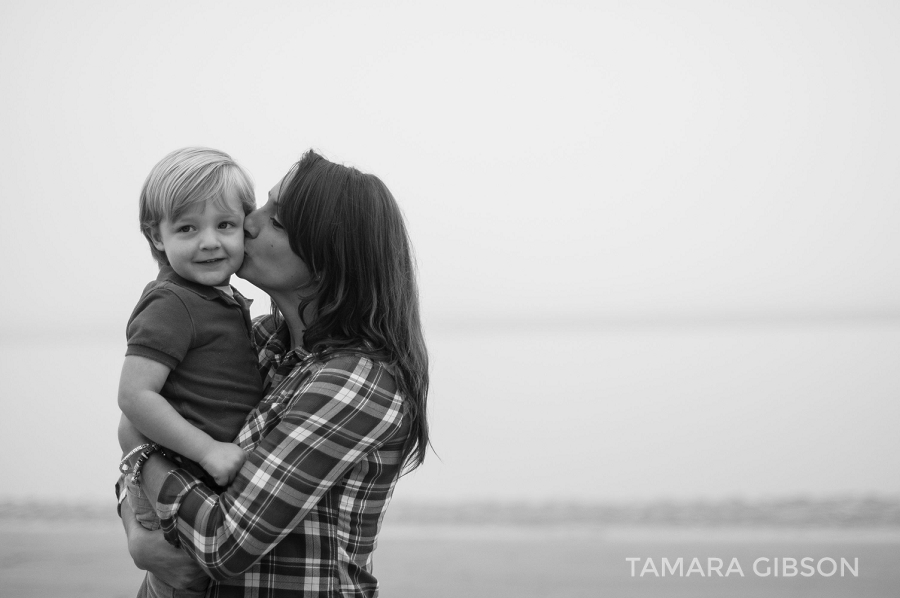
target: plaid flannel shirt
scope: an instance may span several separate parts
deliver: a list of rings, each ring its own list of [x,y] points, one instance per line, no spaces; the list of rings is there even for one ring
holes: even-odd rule
[[[217,496],[181,468],[169,473],[158,496],[157,508],[167,540],[188,550],[212,578],[208,598],[259,597],[378,596],[378,583],[372,573],[372,556],[383,517],[402,468],[402,449],[411,430],[404,403],[387,366],[359,354],[335,356],[322,362],[301,349],[287,350],[287,329],[275,330],[272,316],[264,316],[253,323],[253,340],[259,352],[261,374],[265,377],[266,396],[241,429],[237,441],[249,453],[247,461],[227,492]]]

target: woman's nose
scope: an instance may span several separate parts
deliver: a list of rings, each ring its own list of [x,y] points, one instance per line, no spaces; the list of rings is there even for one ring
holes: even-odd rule
[[[259,208],[246,215],[244,221],[244,233],[246,238],[255,238],[258,234],[259,230],[258,219]]]

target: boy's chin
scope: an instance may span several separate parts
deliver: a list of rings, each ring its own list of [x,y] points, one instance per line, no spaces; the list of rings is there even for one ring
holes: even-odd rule
[[[229,284],[236,271],[231,268],[224,270],[211,268],[195,267],[182,267],[172,266],[176,273],[186,280],[205,286],[224,286]]]
[[[224,277],[219,276],[213,277],[196,277],[189,279],[198,284],[213,287],[224,286],[229,285],[232,275],[229,275]]]
[[[208,283],[208,286],[226,286],[230,284],[231,276],[230,274],[229,276],[225,278],[214,283]]]

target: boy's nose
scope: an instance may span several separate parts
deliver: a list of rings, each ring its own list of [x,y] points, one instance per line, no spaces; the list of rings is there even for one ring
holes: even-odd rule
[[[200,247],[205,250],[210,249],[215,249],[219,248],[221,244],[217,234],[213,230],[209,230],[204,232],[201,238],[200,243]]]

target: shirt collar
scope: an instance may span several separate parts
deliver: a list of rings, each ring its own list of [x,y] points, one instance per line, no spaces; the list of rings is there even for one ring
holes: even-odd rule
[[[302,347],[290,348],[290,336],[289,329],[286,322],[282,319],[276,328],[271,334],[265,344],[265,349],[271,359],[280,364],[298,362],[303,360],[311,354]]]
[[[213,287],[197,283],[186,279],[177,274],[171,266],[165,265],[161,265],[158,273],[157,280],[161,282],[166,281],[171,282],[196,294],[208,300],[223,299],[227,302],[238,302],[243,301],[248,308],[253,300],[245,298],[242,294],[232,287],[234,291],[234,297],[230,297],[225,293]]]

